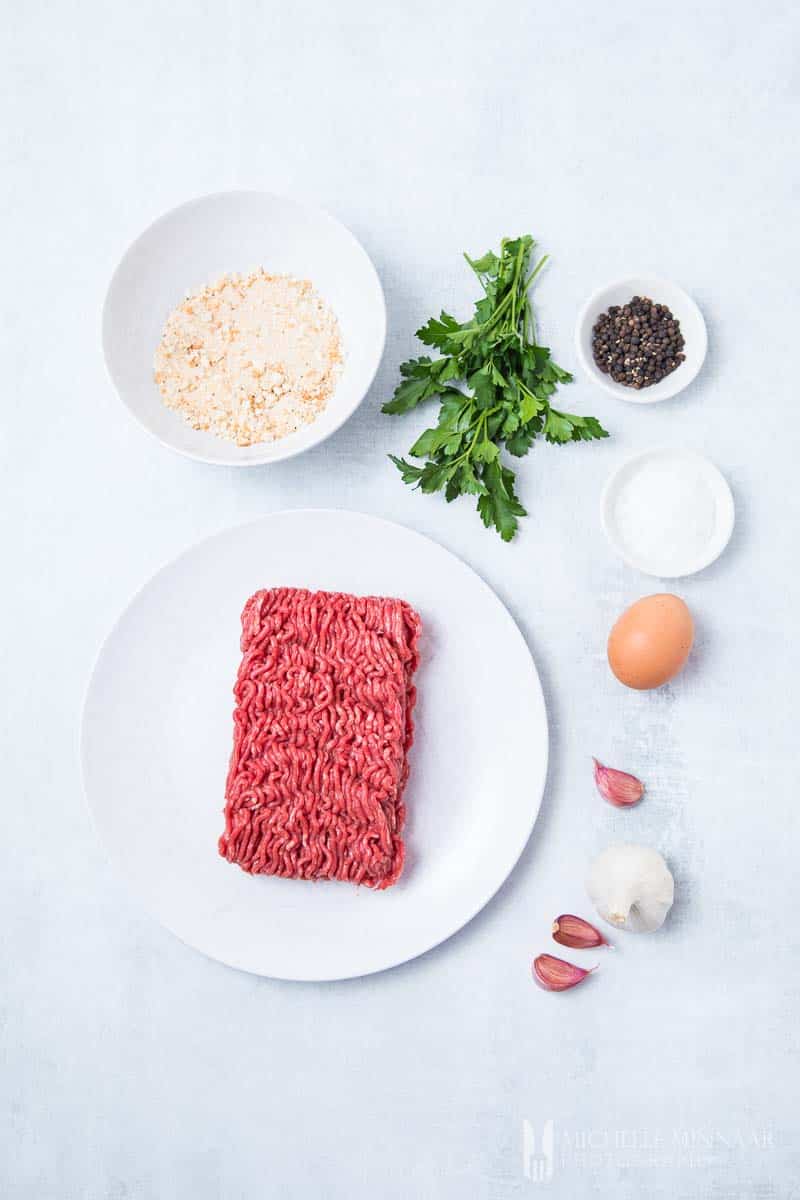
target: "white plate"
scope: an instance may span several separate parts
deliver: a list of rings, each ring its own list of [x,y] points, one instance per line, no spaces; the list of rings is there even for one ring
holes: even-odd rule
[[[704,318],[695,301],[679,286],[667,280],[653,277],[634,276],[615,281],[594,293],[582,308],[576,324],[576,350],[582,366],[591,379],[607,392],[621,399],[638,404],[648,404],[672,398],[682,391],[695,379],[703,364],[707,350],[707,333]],[[612,305],[624,305],[635,295],[646,297],[658,303],[666,304],[680,323],[685,343],[685,361],[675,370],[658,383],[639,390],[616,383],[594,363],[592,351],[592,331],[598,317]]]
[[[373,973],[417,956],[455,933],[487,903],[512,870],[530,834],[540,805],[547,764],[547,723],[541,688],[528,647],[512,618],[488,586],[463,562],[419,533],[363,514],[327,510],[280,512],[202,541],[161,570],[131,602],[104,645],[91,680],[83,716],[82,755],[85,789],[98,832],[112,860],[150,913],[182,940],[224,963],[262,975],[295,980],[327,980]],[[225,778],[232,737],[232,688],[239,661],[239,613],[247,597],[260,587],[288,585],[400,596],[419,609],[424,626],[407,799],[407,865],[398,884],[382,893],[346,884],[249,876],[218,856]]]
[[[185,455],[207,463],[246,466],[282,461],[325,440],[354,412],[369,389],[383,354],[386,326],[385,302],[378,275],[362,246],[346,228],[324,211],[275,194],[252,192],[228,192],[201,197],[168,212],[143,232],[127,251],[110,282],[103,313],[103,347],[109,374],[123,402],[138,421],[163,443]],[[214,280],[226,272],[248,272],[257,267],[310,279],[339,318],[345,357],[344,369],[328,406],[314,422],[278,442],[239,447],[208,432],[194,431],[181,416],[164,405],[153,377],[155,351],[168,315],[189,290]]]
[[[727,545],[734,527],[735,511],[732,493],[723,475],[710,460],[693,451],[665,448],[646,451],[623,462],[606,483],[601,498],[601,519],[604,531],[613,548],[628,565],[646,574],[663,578],[685,577],[703,569],[718,558]],[[630,523],[645,521],[652,535],[652,550],[644,552],[630,535]],[[690,532],[694,516],[702,536],[695,540]]]

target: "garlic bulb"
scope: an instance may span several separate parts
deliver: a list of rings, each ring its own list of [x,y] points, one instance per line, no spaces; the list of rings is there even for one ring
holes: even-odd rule
[[[672,905],[674,896],[674,880],[662,856],[653,848],[624,843],[611,846],[597,856],[591,865],[587,879],[587,891],[599,914],[614,926],[634,932],[649,932],[658,929],[663,923]]]

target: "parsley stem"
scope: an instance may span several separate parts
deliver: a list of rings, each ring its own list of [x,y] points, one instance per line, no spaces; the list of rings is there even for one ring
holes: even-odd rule
[[[523,328],[523,337],[529,337],[530,341],[535,344],[536,340],[536,327],[532,307],[529,300],[528,291],[533,281],[548,260],[549,255],[545,254],[536,265],[526,280],[524,286],[524,291],[526,299],[526,318]]]
[[[527,291],[533,281],[543,267],[549,259],[549,255],[545,254],[540,260],[526,280],[524,286],[525,290]]]
[[[480,282],[486,294],[487,291],[487,285],[483,274],[479,271],[474,262],[466,252],[463,252],[463,257],[469,265]]]
[[[473,452],[477,443],[479,437],[490,415],[494,414],[501,406],[496,405],[491,408],[480,413],[475,423],[475,434],[467,450],[462,453],[459,457],[452,461],[450,465],[454,467],[460,464],[464,459],[472,457]]]
[[[522,265],[527,255],[528,251],[524,244],[520,244],[516,259],[512,288],[511,323],[511,329],[516,331],[518,318],[517,309],[517,302],[519,298],[519,281]]]
[[[496,308],[491,318],[486,322],[478,326],[484,333],[491,329],[497,320],[502,314],[512,300],[515,293],[511,289]]]
[[[536,412],[539,412],[549,409],[549,403],[547,400],[543,400],[536,396],[521,380],[518,380],[518,385],[521,391],[534,400],[539,407]]]

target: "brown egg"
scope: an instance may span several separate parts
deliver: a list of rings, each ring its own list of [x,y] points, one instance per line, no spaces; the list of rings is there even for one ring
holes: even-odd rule
[[[629,607],[619,618],[612,629],[608,641],[608,660],[612,671],[619,681],[630,688],[641,690],[659,687],[679,673],[685,664],[693,644],[694,628],[690,612],[683,600],[672,594],[657,594],[642,598]]]

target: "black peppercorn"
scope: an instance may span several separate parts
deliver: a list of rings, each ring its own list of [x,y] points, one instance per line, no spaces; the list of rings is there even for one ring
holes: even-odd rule
[[[683,352],[685,344],[678,321],[667,306],[655,303],[647,297],[634,296],[627,304],[612,306],[596,320],[592,333],[592,347],[594,360],[599,369],[621,384],[639,389],[658,382],[676,369],[685,359]]]

